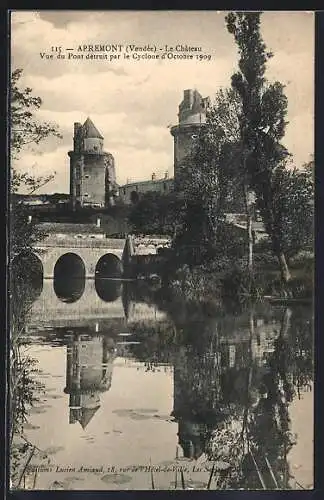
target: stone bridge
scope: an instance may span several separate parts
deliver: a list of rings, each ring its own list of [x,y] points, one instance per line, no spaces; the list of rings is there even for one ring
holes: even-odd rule
[[[69,239],[58,241],[57,238],[48,238],[42,242],[41,245],[35,246],[35,250],[42,263],[44,278],[54,278],[56,270],[61,263],[61,269],[74,272],[76,278],[77,277],[78,269],[85,278],[95,278],[96,272],[103,271],[106,266],[107,272],[112,277],[121,277],[123,270],[125,240],[121,239],[111,239],[107,238],[100,240],[85,240]]]
[[[34,255],[29,256],[44,279],[84,278],[88,279],[101,278],[121,278],[127,276],[128,270],[134,263],[136,258],[143,256],[157,255],[162,249],[170,246],[170,238],[165,238],[148,236],[136,237],[130,234],[125,238],[110,238],[98,227],[92,225],[49,223],[43,223],[38,226],[44,237],[35,246]],[[21,267],[31,266],[27,256],[23,255],[19,256]]]

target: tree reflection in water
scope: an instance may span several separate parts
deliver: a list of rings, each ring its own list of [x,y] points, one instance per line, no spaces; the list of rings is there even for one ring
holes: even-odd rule
[[[133,354],[140,360],[156,366],[161,362],[168,362],[174,366],[174,406],[172,414],[178,423],[178,438],[185,457],[196,460],[205,454],[205,458],[216,463],[211,489],[290,489],[292,476],[287,457],[296,440],[291,431],[291,421],[289,415],[289,406],[295,397],[300,398],[303,391],[311,389],[313,378],[313,351],[312,312],[306,308],[282,309],[271,309],[270,305],[264,306],[262,311],[252,305],[245,310],[231,315],[220,312],[217,317],[209,317],[188,309],[172,308],[171,321],[159,323],[158,332],[145,330],[144,324],[133,327],[141,343],[132,348]]]
[[[37,360],[28,355],[24,348],[23,336],[32,305],[38,296],[42,288],[42,277],[33,264],[33,262],[18,261],[13,263],[11,274],[10,317],[10,398],[9,416],[10,436],[9,440],[10,458],[10,476],[11,488],[25,487],[28,474],[27,468],[32,458],[37,455],[39,461],[47,459],[46,454],[25,437],[24,430],[28,420],[30,408],[39,402],[41,395],[44,391],[44,386],[35,378]],[[32,484],[36,482],[36,477],[33,473]]]
[[[173,417],[178,424],[178,442],[185,458],[213,462],[210,489],[279,489],[291,487],[291,474],[287,457],[296,440],[290,429],[289,405],[296,398],[300,398],[303,391],[312,387],[313,377],[313,351],[312,312],[305,308],[275,309],[269,305],[257,306],[251,305],[240,311],[207,311],[191,304],[157,304],[166,314],[165,320],[136,321],[129,325],[134,339],[139,342],[129,346],[130,354],[146,364],[146,369],[151,371],[167,365],[173,367],[174,386]],[[27,474],[23,466],[36,452],[38,463],[47,456],[24,438],[24,425],[28,417],[28,409],[37,399],[41,389],[31,381],[34,361],[21,353],[20,338],[32,300],[32,294],[26,289],[27,281],[23,280],[13,287],[12,307],[11,376],[11,429],[12,479],[13,487],[21,487]],[[103,378],[110,384],[111,372],[104,373],[100,367],[100,385]],[[98,352],[101,360],[101,347],[98,343]],[[146,297],[142,294],[139,300],[146,301]],[[126,299],[123,291],[123,304],[127,303]],[[109,364],[104,356],[103,365]],[[150,305],[155,301],[148,297]]]

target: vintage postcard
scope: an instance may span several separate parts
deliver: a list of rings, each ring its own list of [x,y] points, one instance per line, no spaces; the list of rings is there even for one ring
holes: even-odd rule
[[[17,490],[313,490],[314,392],[313,298],[314,234],[314,12],[298,11],[231,12],[219,11],[121,11],[10,11],[11,48],[10,125],[10,426],[10,489]]]

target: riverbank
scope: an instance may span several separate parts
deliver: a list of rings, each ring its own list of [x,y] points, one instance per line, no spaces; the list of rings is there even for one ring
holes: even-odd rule
[[[279,269],[275,262],[260,259],[256,262],[253,276],[250,284],[249,276],[245,265],[240,263],[225,266],[222,270],[216,261],[193,267],[183,265],[173,272],[172,276],[166,274],[164,281],[171,294],[183,298],[187,301],[210,303],[217,306],[224,301],[244,302],[249,299],[260,301],[269,300],[285,302],[289,301],[308,303],[312,302],[314,290],[314,257],[310,254],[298,256],[290,262],[291,279],[285,286],[282,282]]]

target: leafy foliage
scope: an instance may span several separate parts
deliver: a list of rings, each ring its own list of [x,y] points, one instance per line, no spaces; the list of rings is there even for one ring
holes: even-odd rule
[[[238,114],[240,107],[239,95],[232,89],[220,89],[216,95],[214,104],[207,110],[206,124],[203,125],[190,153],[185,160],[185,166],[180,175],[180,184],[186,203],[186,208],[183,226],[175,242],[175,247],[181,254],[184,262],[196,265],[202,262],[211,260],[220,255],[225,245],[223,245],[225,210],[233,210],[234,204],[236,211],[242,209],[242,199],[243,191],[239,166],[240,150],[238,142],[239,127]]]
[[[176,193],[170,193],[165,195],[155,192],[149,192],[144,194],[137,204],[133,208],[128,218],[134,232],[148,234],[158,234],[174,236],[182,225],[183,212],[184,208],[184,201],[182,197]]]
[[[20,88],[20,81],[23,71],[22,69],[16,69],[11,76],[10,103],[10,121],[11,161],[18,160],[23,150],[31,144],[38,144],[50,136],[61,137],[57,130],[57,127],[48,123],[39,123],[35,116],[35,112],[40,108],[42,101],[40,97],[35,97],[32,93],[32,89],[28,87],[23,89]],[[30,252],[35,242],[42,238],[41,232],[37,230],[34,223],[28,224],[28,217],[26,209],[15,196],[16,192],[23,187],[30,195],[53,179],[54,174],[47,176],[39,176],[35,177],[27,172],[19,172],[11,164],[11,194],[10,219],[10,260],[14,259],[21,252]]]
[[[19,82],[22,76],[23,69],[15,69],[11,76],[10,103],[10,119],[11,125],[10,129],[11,149],[12,158],[16,158],[27,145],[34,144],[38,144],[46,138],[50,136],[62,137],[55,126],[46,122],[40,123],[35,119],[34,112],[40,108],[42,104],[42,99],[32,95],[32,90],[29,86],[24,89],[19,88]]]
[[[28,222],[28,212],[24,206],[24,205],[17,203],[10,213],[10,262],[17,257],[20,253],[25,252],[23,253],[35,252],[34,245],[44,237],[44,233],[38,228],[34,220]]]
[[[28,409],[41,399],[39,397],[44,390],[44,385],[38,382],[34,377],[35,367],[37,364],[37,360],[27,355],[21,353],[21,349],[16,355],[12,369],[17,375],[17,376],[13,378],[11,386],[11,394],[12,432],[15,434],[19,434],[23,433],[23,429],[28,417]]]
[[[314,187],[312,170],[308,168],[300,169],[288,169],[284,165],[280,165],[273,169],[270,176],[268,176],[267,186],[261,186],[260,193],[257,201],[257,205],[264,217],[265,226],[268,234],[272,235],[272,240],[276,254],[280,251],[285,253],[287,257],[291,257],[295,255],[303,248],[312,247],[313,237],[313,220],[314,210],[313,203]]]

